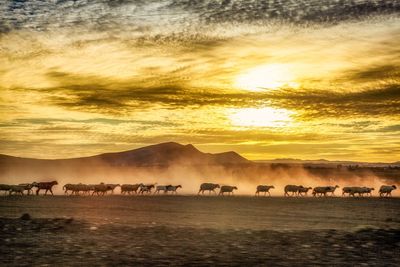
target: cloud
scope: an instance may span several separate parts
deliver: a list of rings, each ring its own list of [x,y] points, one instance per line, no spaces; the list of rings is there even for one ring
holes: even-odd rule
[[[200,107],[231,108],[263,107],[270,106],[295,111],[297,118],[306,120],[310,119],[333,118],[367,118],[379,114],[379,117],[396,117],[400,112],[400,83],[384,84],[371,89],[357,90],[328,90],[308,88],[285,88],[271,91],[255,92],[206,88],[198,88],[183,84],[168,83],[157,85],[143,83],[140,87],[136,80],[117,80],[110,78],[74,74],[52,71],[47,74],[58,86],[38,89],[20,88],[14,88],[18,90],[43,95],[42,103],[58,106],[73,110],[78,110],[101,114],[129,114],[136,110],[146,110],[163,107],[169,109],[180,109]],[[382,68],[373,70],[374,75],[380,75]],[[373,72],[367,69],[364,74],[356,74],[362,77],[367,72]]]
[[[299,112],[300,116],[304,118],[343,117],[361,117],[377,115],[382,116],[395,116],[400,113],[400,84],[391,84],[378,88],[353,92],[318,90],[303,88],[299,89],[293,88],[282,89],[274,91],[258,92],[233,91],[227,92],[205,88],[201,91],[197,88],[187,88],[181,85],[170,85],[155,87],[138,87],[125,83],[116,83],[109,87],[105,83],[94,84],[78,84],[62,87],[58,91],[64,91],[65,97],[58,96],[52,99],[54,104],[72,108],[82,108],[102,113],[102,110],[109,112],[128,111],[133,107],[150,108],[156,104],[176,109],[188,107],[200,106],[235,107],[241,108],[258,106],[260,107],[269,105]],[[46,89],[50,92],[54,89]]]
[[[400,132],[400,124],[394,124],[392,125],[386,126],[379,129],[377,130],[380,132]]]
[[[80,75],[57,72],[51,72],[47,75],[59,85],[55,87],[51,87],[35,89],[23,88],[16,89],[24,92],[28,91],[45,96],[45,100],[48,104],[52,104],[74,109],[82,109],[99,113],[108,112],[115,113],[126,112],[133,108],[147,109],[157,104],[169,108],[184,108],[190,106],[206,106],[210,105],[223,106],[236,106],[253,104],[260,100],[258,95],[245,92],[229,92],[221,90],[211,90],[207,88],[202,89],[186,87],[183,85],[178,85],[170,84],[155,86],[143,84],[142,86],[137,85],[137,81],[120,81],[101,77]]]
[[[371,67],[365,66],[364,68],[366,69],[359,69],[357,70],[349,71],[350,73],[346,78],[349,80],[355,80],[360,82],[377,81],[381,82],[386,80],[389,79],[397,80],[399,82],[400,69],[400,65],[392,63],[393,64],[388,64],[373,66],[369,66]],[[400,52],[399,55],[400,57]]]
[[[400,39],[399,22],[400,2],[379,0],[331,1],[304,0],[292,1],[269,0],[217,1],[205,0],[129,1],[87,0],[65,1],[20,1],[6,0],[0,7],[0,73],[0,99],[2,139],[0,150],[18,155],[24,152],[38,155],[62,152],[70,156],[89,155],[110,150],[116,151],[164,141],[174,141],[199,145],[206,151],[236,150],[254,158],[300,156],[303,152],[311,157],[348,158],[365,158],[384,159],[398,155],[396,147],[400,104],[400,52],[398,45]],[[299,87],[253,92],[236,88],[235,79],[253,68],[269,64],[281,64],[288,67]],[[239,127],[228,120],[227,109],[266,108],[289,109],[292,121],[289,127]]]
[[[391,116],[398,116],[400,113],[400,84],[393,84],[378,88],[367,90],[352,92],[304,89],[287,89],[265,94],[265,98],[270,100],[274,105],[292,110],[302,111],[301,117],[307,119],[329,117],[352,117],[375,116],[379,113],[379,117]]]
[[[204,0],[198,1],[188,0],[150,1],[111,1],[105,0],[87,1],[83,0],[69,1],[42,1],[38,0],[22,1],[6,0],[0,9],[1,25],[0,32],[6,32],[27,28],[37,30],[47,30],[51,28],[84,26],[96,30],[103,30],[118,29],[122,27],[140,31],[162,25],[179,31],[183,29],[199,27],[209,24],[226,23],[248,23],[278,21],[307,24],[311,23],[334,24],[342,21],[353,20],[378,15],[397,14],[400,10],[400,4],[396,1],[387,1],[383,0],[375,1],[370,0],[350,1],[327,1],[307,0],[289,1],[269,0],[257,1],[253,0],[231,1],[227,0],[219,1]]]

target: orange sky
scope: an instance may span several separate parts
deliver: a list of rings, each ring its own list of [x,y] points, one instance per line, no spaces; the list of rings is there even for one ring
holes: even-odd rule
[[[204,151],[215,152],[234,150],[251,159],[291,158],[396,162],[400,155],[400,49],[400,19],[394,8],[387,7],[387,1],[361,1],[369,8],[359,10],[330,3],[325,5],[309,5],[312,1],[300,1],[296,4],[264,7],[254,1],[216,1],[214,8],[206,1],[194,6],[172,0],[163,2],[149,1],[144,4],[127,3],[114,6],[106,1],[77,1],[72,6],[62,3],[47,5],[37,1],[16,5],[8,0],[0,11],[3,22],[0,26],[0,153],[20,156],[44,158],[64,158],[131,149],[150,144],[169,141],[194,144]],[[370,5],[381,5],[379,13]],[[273,10],[281,10],[280,15]]]

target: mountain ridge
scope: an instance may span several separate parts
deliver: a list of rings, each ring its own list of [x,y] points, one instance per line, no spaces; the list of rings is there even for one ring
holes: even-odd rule
[[[199,150],[192,144],[183,145],[175,142],[167,142],[119,152],[110,152],[86,157],[51,159],[44,159],[17,157],[3,154],[0,154],[0,163],[13,162],[48,163],[54,163],[77,162],[90,163],[99,162],[114,166],[164,166],[176,163],[185,164],[213,164],[211,165],[220,164],[250,164],[253,162],[232,151],[217,153],[206,153]]]
[[[400,161],[386,163],[382,162],[364,162],[340,160],[328,160],[324,159],[310,160],[306,160],[291,158],[280,158],[269,160],[249,160],[234,151],[230,151],[215,153],[209,153],[198,150],[194,145],[190,144],[185,145],[175,142],[166,142],[137,148],[118,152],[108,152],[90,156],[70,158],[48,159],[21,157],[3,154],[0,154],[0,163],[6,163],[11,161],[15,161],[37,163],[66,162],[71,162],[86,161],[90,162],[99,161],[113,165],[122,165],[126,166],[133,165],[141,166],[146,165],[168,165],[176,162],[194,164],[249,164],[253,163],[268,164],[316,164],[367,165],[374,165],[378,166],[385,165],[400,165]]]

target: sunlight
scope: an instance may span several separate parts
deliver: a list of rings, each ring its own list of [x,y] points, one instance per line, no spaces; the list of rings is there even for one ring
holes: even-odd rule
[[[298,83],[296,83],[294,77],[293,73],[289,70],[288,66],[284,64],[269,64],[267,65],[262,65],[246,71],[238,76],[235,82],[235,86],[239,88],[247,90],[252,91],[274,90],[283,87],[298,87]]]
[[[278,109],[267,107],[263,108],[251,108],[233,109],[229,110],[229,118],[233,125],[237,126],[254,127],[281,127],[288,126],[292,120],[291,116],[293,113],[285,109]]]

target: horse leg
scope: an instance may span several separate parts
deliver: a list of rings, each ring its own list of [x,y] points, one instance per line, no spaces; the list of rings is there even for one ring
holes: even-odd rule
[[[40,188],[39,190],[39,187],[36,191],[36,195],[39,195]]]

